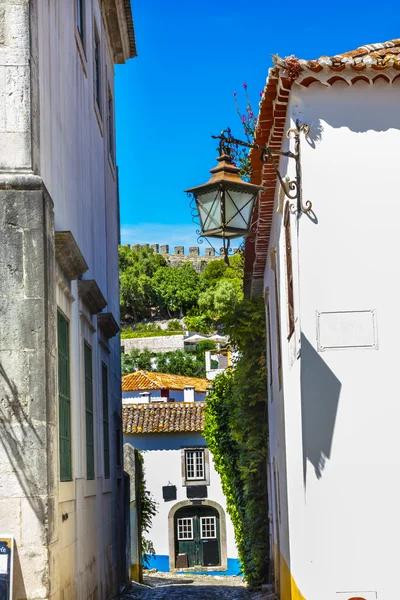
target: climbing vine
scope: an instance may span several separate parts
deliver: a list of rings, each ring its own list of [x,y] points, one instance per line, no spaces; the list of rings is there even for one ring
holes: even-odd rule
[[[234,526],[236,540],[244,574],[249,585],[255,588],[267,580],[269,565],[269,532],[266,466],[268,434],[267,423],[267,394],[265,312],[262,296],[252,299],[245,299],[224,317],[224,333],[228,334],[240,357],[233,369],[227,371],[216,378],[207,399],[205,437],[212,453],[216,470],[220,475],[229,513]]]
[[[153,518],[158,512],[157,504],[149,490],[147,489],[146,484],[144,464],[143,454],[139,451],[138,454],[138,487],[140,502],[140,522],[142,558],[144,566],[148,568],[150,561],[148,556],[156,554],[155,553],[153,542],[144,536],[149,532],[151,527]]]

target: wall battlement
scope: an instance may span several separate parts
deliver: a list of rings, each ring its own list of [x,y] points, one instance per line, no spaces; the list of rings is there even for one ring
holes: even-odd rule
[[[157,244],[151,244],[151,247],[155,253],[159,253],[163,255],[174,256],[200,257],[200,247],[198,246],[189,247],[189,253],[185,255],[185,250],[184,246],[174,246],[174,251],[170,253],[169,245],[162,245],[155,243]],[[205,249],[205,255],[200,258],[218,257],[223,255],[223,248],[221,248],[217,256],[215,252],[215,248],[207,247]],[[125,245],[133,250],[138,251],[141,247],[150,248],[150,244],[135,244],[131,246],[129,243]],[[239,248],[233,248],[233,253],[239,252]]]
[[[185,246],[174,246],[173,250],[170,254],[170,249],[169,245],[163,245],[157,244],[133,244],[135,245],[126,244],[126,246],[137,252],[142,247],[149,248],[151,247],[156,254],[161,254],[166,260],[169,265],[175,266],[186,261],[190,261],[197,272],[203,271],[208,262],[212,260],[219,259],[223,256],[223,248],[219,249],[219,254],[216,254],[215,248],[207,247],[206,246],[204,255],[200,255],[200,250],[199,246],[189,247],[189,253],[185,254]],[[239,248],[232,248],[234,254],[239,253]]]

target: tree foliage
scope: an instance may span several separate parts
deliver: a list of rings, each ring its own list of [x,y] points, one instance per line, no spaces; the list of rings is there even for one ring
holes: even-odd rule
[[[156,293],[159,300],[159,306],[165,309],[169,315],[178,311],[182,317],[190,307],[196,305],[199,292],[199,276],[190,262],[186,262],[178,266],[157,270],[153,278],[153,282]]]
[[[265,351],[265,314],[263,299],[259,298],[241,301],[223,316],[224,329],[237,349],[240,357],[234,370],[229,370],[216,378],[207,399],[205,437],[212,453],[215,466],[220,475],[229,513],[233,521],[240,559],[246,579],[251,586],[257,586],[266,581],[268,576],[269,538],[268,508],[266,467],[268,435],[267,422],[267,381]]]
[[[128,354],[122,354],[122,374],[125,375],[137,370],[142,370],[196,377],[206,377],[205,360],[205,351],[215,349],[215,344],[211,341],[200,342],[195,351],[190,352],[182,350],[176,350],[171,352],[161,353],[152,352],[146,349],[142,351],[134,349]]]
[[[146,567],[149,563],[148,555],[154,555],[155,553],[153,542],[146,537],[151,527],[153,517],[158,513],[157,504],[151,493],[146,486],[144,463],[143,455],[139,450],[138,455],[138,487],[140,502],[140,526],[141,534],[142,556],[143,562]]]
[[[230,267],[221,258],[209,262],[201,274],[197,273],[190,262],[186,261],[177,266],[168,266],[163,256],[155,253],[152,248],[141,247],[137,250],[126,246],[120,246],[119,253],[121,319],[128,323],[137,323],[141,320],[158,316],[167,317],[185,316],[185,324],[188,329],[202,333],[209,333],[216,328],[221,315],[227,310],[228,306],[234,305],[242,299],[243,259],[241,254],[236,254],[230,257]]]

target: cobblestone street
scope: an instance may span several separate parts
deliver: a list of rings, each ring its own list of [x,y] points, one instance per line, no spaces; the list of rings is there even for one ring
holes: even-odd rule
[[[119,600],[263,600],[267,600],[268,596],[259,592],[248,592],[241,577],[174,575],[157,573],[144,578],[144,585],[132,584],[131,590],[122,596]]]

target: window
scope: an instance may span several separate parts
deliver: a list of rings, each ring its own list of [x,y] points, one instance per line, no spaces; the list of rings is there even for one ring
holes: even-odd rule
[[[289,203],[286,203],[284,218],[285,238],[286,270],[287,286],[287,296],[288,318],[288,338],[289,340],[295,329],[294,320],[294,303],[293,280],[292,253],[291,245],[290,216]]]
[[[104,463],[104,477],[109,479],[110,475],[110,456],[109,433],[109,413],[108,390],[108,370],[106,365],[102,362],[102,385],[103,407],[103,441]]]
[[[193,540],[193,518],[177,518],[177,536],[179,541],[188,540]]]
[[[200,450],[185,450],[186,474],[186,480],[205,480],[204,455],[204,450]]]
[[[217,537],[216,528],[216,517],[201,517],[201,539],[214,539]]]
[[[93,398],[93,382],[92,359],[92,349],[86,341],[84,344],[84,359],[85,381],[85,396],[86,418],[86,457],[87,479],[92,481],[95,477],[94,452],[94,421]]]
[[[94,24],[94,86],[95,100],[97,104],[98,109],[101,110],[101,51],[100,40],[97,28]]]
[[[70,385],[69,337],[69,323],[59,311],[57,316],[58,320],[57,326],[58,332],[58,387],[59,409],[59,446],[60,468],[60,481],[72,481],[72,451],[71,428],[71,408]]]
[[[114,145],[115,147],[114,138],[114,112],[113,101],[110,88],[108,90],[108,134],[109,154],[111,158],[113,164],[115,164],[115,160]]]
[[[84,45],[84,35],[85,15],[84,4],[85,0],[76,0],[76,24],[82,43],[83,47]]]

